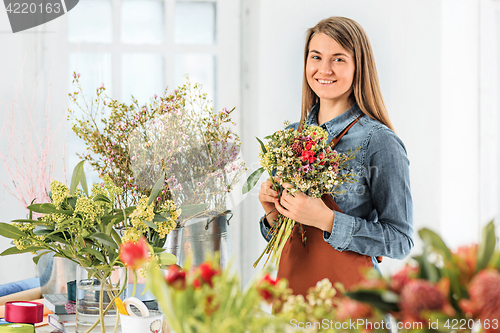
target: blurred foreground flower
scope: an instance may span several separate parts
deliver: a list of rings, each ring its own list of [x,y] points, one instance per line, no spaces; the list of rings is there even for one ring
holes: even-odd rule
[[[150,252],[145,237],[141,237],[138,242],[130,241],[122,243],[120,247],[120,259],[124,264],[126,266],[134,270],[140,269],[139,268],[151,259]]]

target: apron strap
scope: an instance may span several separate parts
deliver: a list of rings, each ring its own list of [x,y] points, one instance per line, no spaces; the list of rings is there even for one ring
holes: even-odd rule
[[[358,117],[348,126],[338,135],[334,138],[332,140],[330,143],[331,148],[333,149],[341,139],[349,130],[356,122],[358,122],[362,115]],[[321,198],[326,205],[331,209],[342,213],[341,209],[339,207],[330,195],[326,194],[324,194]],[[379,264],[380,263],[381,263],[383,258],[384,257],[380,256],[376,258]]]

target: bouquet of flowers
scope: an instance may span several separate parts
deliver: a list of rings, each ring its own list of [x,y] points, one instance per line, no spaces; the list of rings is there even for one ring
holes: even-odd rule
[[[278,131],[265,138],[270,140],[265,144],[257,138],[262,149],[259,154],[260,162],[262,167],[251,174],[243,188],[244,194],[254,187],[263,172],[267,171],[270,176],[276,176],[270,178],[276,191],[281,194],[283,184],[288,183],[293,186],[290,190],[291,196],[301,192],[318,199],[324,194],[334,195],[338,186],[346,182],[353,182],[355,174],[347,171],[348,161],[354,158],[355,151],[350,151],[346,154],[341,154],[334,150],[328,143],[328,133],[321,127],[304,124],[301,131],[293,129],[288,122],[285,122],[286,129]],[[254,264],[256,266],[264,254],[268,254],[272,262],[279,264],[282,251],[294,227],[297,222],[281,215],[269,231],[272,237],[263,253]],[[305,234],[300,224],[302,240],[306,241]]]
[[[380,312],[389,312],[396,318],[398,329],[412,329],[412,332],[484,332],[489,333],[500,332],[500,251],[495,250],[496,239],[493,221],[483,229],[483,239],[479,245],[463,246],[452,252],[437,234],[427,229],[421,229],[419,233],[424,242],[424,254],[415,257],[416,264],[406,266],[389,278],[383,278],[377,273],[347,293],[349,297],[369,304]]]

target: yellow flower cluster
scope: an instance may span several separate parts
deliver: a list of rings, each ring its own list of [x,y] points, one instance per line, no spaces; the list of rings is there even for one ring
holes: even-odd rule
[[[97,183],[93,183],[91,191],[93,196],[99,195],[103,195],[108,198],[111,202],[110,208],[114,207],[115,202],[115,198],[123,193],[123,189],[116,186],[108,175],[102,175],[103,182],[101,184]],[[100,205],[108,207],[109,204],[103,203],[105,202],[100,201]]]
[[[61,204],[63,203],[65,199],[71,196],[68,187],[62,183],[56,180],[53,180],[50,185],[50,189],[52,193],[52,203],[59,209],[61,208]]]
[[[143,221],[144,220],[149,221],[153,221],[155,215],[154,208],[154,202],[149,205],[147,203],[149,198],[143,195],[140,199],[138,204],[135,210],[131,213],[130,217],[132,225],[136,228],[144,232],[148,227]]]
[[[157,227],[160,238],[164,238],[168,234],[169,234],[171,230],[175,229],[177,224],[176,220],[177,220],[181,213],[181,209],[177,209],[175,203],[171,200],[166,200],[160,208],[159,212],[162,216],[166,217],[167,221],[156,222]]]
[[[73,217],[81,217],[83,221],[82,228],[89,228],[95,225],[96,221],[96,218],[102,216],[104,212],[104,210],[99,204],[95,202],[91,199],[86,197],[79,197],[76,202],[74,213]]]
[[[121,239],[123,243],[131,241],[136,242],[138,242],[141,236],[142,236],[142,232],[139,230],[133,227],[129,228],[127,228],[124,232]]]

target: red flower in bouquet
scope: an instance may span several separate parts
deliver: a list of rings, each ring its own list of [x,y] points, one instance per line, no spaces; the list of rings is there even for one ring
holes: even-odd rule
[[[400,308],[403,322],[426,322],[422,317],[422,311],[440,311],[450,316],[453,316],[455,312],[449,303],[447,298],[449,287],[449,279],[442,279],[438,284],[434,284],[426,280],[415,279],[407,282],[401,292]]]
[[[307,141],[305,145],[305,149],[307,150],[311,150],[312,146],[316,145],[315,144],[315,142],[311,140],[309,141]]]
[[[477,257],[478,245],[474,244],[469,246],[463,246],[459,247],[455,253],[453,253],[453,257],[458,268],[460,272],[459,279],[461,284],[466,285],[470,282],[474,275],[476,271],[477,265]]]
[[[186,288],[186,272],[179,268],[179,266],[175,265],[171,265],[168,270],[167,274],[165,276],[165,280],[167,284],[178,290],[182,290]]]
[[[459,304],[463,311],[471,315],[475,319],[479,319],[484,323],[486,319],[490,322],[495,319],[500,319],[500,273],[494,269],[487,269],[479,272],[472,280],[469,286],[468,290],[470,298],[469,300],[464,299],[460,300]],[[484,328],[485,332],[498,332],[498,328],[494,328],[490,326],[489,328]]]
[[[414,266],[406,265],[405,267],[392,276],[391,286],[390,286],[393,291],[397,293],[401,293],[401,292],[407,283],[416,277],[419,271],[419,268]]]
[[[220,270],[218,269],[213,268],[211,263],[207,262],[204,262],[197,267],[196,274],[199,276],[194,280],[193,284],[195,288],[200,288],[203,284],[207,283],[210,287],[214,287],[213,286],[212,278],[216,275],[220,274]]]
[[[340,301],[337,306],[337,319],[340,321],[345,321],[349,319],[355,319],[368,318],[373,315],[372,307],[366,303],[362,303],[352,299],[343,297]]]
[[[119,256],[124,265],[134,270],[136,270],[142,266],[142,265],[150,260],[150,254],[148,246],[145,237],[141,237],[138,242],[130,241],[122,243],[120,247],[120,252]]]
[[[317,160],[316,159],[314,152],[306,150],[302,152],[302,161],[304,162],[313,163]]]
[[[272,279],[269,274],[265,274],[262,279],[258,282],[257,286],[256,286],[259,293],[264,300],[269,304],[271,304],[274,300],[276,296],[276,293],[275,288],[279,280],[280,279]]]

